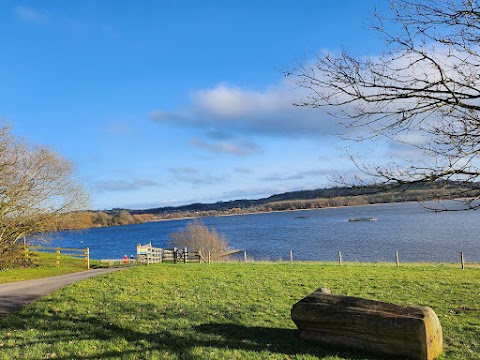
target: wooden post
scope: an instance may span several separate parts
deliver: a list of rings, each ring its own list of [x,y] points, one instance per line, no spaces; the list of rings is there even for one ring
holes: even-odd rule
[[[88,271],[89,268],[90,270],[90,264],[89,253],[89,249],[88,246],[85,250],[85,263]]]
[[[399,255],[397,250],[395,253],[396,266],[399,267]]]
[[[463,252],[460,252],[461,264],[461,268],[464,269],[465,267],[464,255]]]
[[[246,264],[247,260],[247,253],[245,249],[244,254],[244,261]]]
[[[290,263],[293,264],[293,252],[294,251],[290,250]]]
[[[146,255],[146,260],[147,260],[146,262],[148,266],[150,264],[151,254],[151,242],[150,244],[147,248]]]
[[[340,250],[338,252],[339,261],[339,265],[342,266],[343,264],[342,254]]]
[[[184,247],[183,253],[183,257],[184,263],[187,263],[188,253],[187,247]]]
[[[174,264],[178,263],[177,262],[178,249],[175,246],[173,249],[173,256]]]
[[[56,250],[56,266],[59,267],[60,265],[60,247],[57,247]]]
[[[208,251],[208,264],[211,264],[211,253],[212,252]]]
[[[24,245],[24,256],[27,261],[29,260],[29,247],[28,245]]]

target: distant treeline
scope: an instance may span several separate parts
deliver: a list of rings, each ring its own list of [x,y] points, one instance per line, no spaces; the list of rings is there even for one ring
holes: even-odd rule
[[[67,223],[65,227],[58,230],[65,230],[67,229],[72,230],[99,227],[118,226],[122,225],[137,224],[143,223],[154,220],[157,218],[154,214],[133,214],[128,211],[124,210],[122,211],[91,211],[79,212],[75,214],[75,221]]]
[[[202,217],[264,212],[336,207],[412,201],[426,201],[464,197],[473,197],[480,196],[480,188],[478,183],[461,183],[450,182],[434,184],[425,183],[397,186],[340,187],[324,189],[297,191],[274,195],[267,198],[255,200],[239,200],[209,204],[199,203],[176,207],[167,207],[144,210],[134,210],[116,209],[105,211],[92,211],[77,213],[77,219],[73,226],[69,225],[69,229],[77,229],[135,224],[164,219],[175,219],[193,217]]]
[[[426,201],[438,199],[448,199],[458,197],[472,197],[480,195],[480,184],[473,183],[451,182],[422,183],[399,185],[377,185],[357,187],[336,187],[321,189],[296,191],[273,195],[266,198],[254,200],[238,200],[208,204],[198,203],[176,207],[166,207],[135,211],[135,213],[149,213],[164,217],[175,217],[181,214],[190,214],[218,212],[235,213],[254,210],[255,211],[273,211],[303,209],[308,209],[320,207],[329,207],[363,205],[369,204],[410,201]]]

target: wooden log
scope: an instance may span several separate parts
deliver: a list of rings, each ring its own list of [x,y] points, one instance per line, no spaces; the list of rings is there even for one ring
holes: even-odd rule
[[[298,335],[301,339],[320,342],[337,346],[352,348],[393,357],[423,360],[433,360],[441,354],[443,341],[441,325],[434,311],[429,307],[407,307],[366,299],[332,294],[326,289],[319,289],[294,305],[291,310],[291,317],[299,329]]]

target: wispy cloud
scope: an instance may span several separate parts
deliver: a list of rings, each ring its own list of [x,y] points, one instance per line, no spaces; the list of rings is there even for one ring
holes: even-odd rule
[[[108,36],[115,36],[115,30],[110,25],[102,23],[94,23],[77,19],[66,15],[32,7],[20,6],[16,6],[14,9],[14,13],[17,19],[23,22],[63,29],[78,33],[87,33],[102,34]]]
[[[224,84],[220,84],[213,88],[200,90],[192,94],[190,103],[188,107],[173,111],[155,110],[150,113],[151,119],[158,123],[172,122],[178,125],[196,127],[206,131],[206,136],[234,134],[293,137],[300,136],[316,137],[337,132],[335,122],[326,119],[326,115],[318,110],[296,107],[292,104],[302,96],[297,90],[292,90],[294,85],[286,81],[279,85],[262,91],[254,91]]]
[[[203,185],[215,185],[220,184],[225,182],[225,177],[221,176],[208,175],[206,176],[192,174],[191,176],[187,174],[183,175],[177,174],[173,179],[174,182],[179,182],[191,184],[195,186],[195,187]]]
[[[17,18],[23,21],[28,22],[42,23],[47,22],[50,18],[51,17],[50,13],[46,11],[42,11],[35,9],[31,7],[20,6],[16,6],[14,10]]]
[[[241,174],[253,174],[253,171],[252,170],[247,168],[237,167],[236,169],[235,167],[235,172]]]
[[[128,135],[130,132],[130,130],[128,126],[125,122],[119,121],[109,123],[104,129],[104,132],[109,135],[120,136]]]
[[[259,180],[269,182],[285,181],[302,180],[303,180],[311,178],[319,178],[326,175],[325,174],[324,172],[320,170],[308,170],[292,174],[273,174],[269,176],[263,177]]]
[[[172,183],[186,183],[191,184],[195,186],[206,185],[214,185],[226,182],[224,176],[218,176],[210,174],[206,175],[200,173],[196,168],[187,166],[186,167],[170,168],[169,171],[171,175],[170,179]]]
[[[99,181],[94,184],[95,189],[98,191],[126,191],[137,190],[146,187],[151,187],[159,185],[157,182],[152,180],[146,179],[138,179],[131,181],[117,180]]]
[[[205,149],[210,152],[217,153],[217,154],[222,153],[231,154],[239,156],[246,156],[251,154],[260,152],[260,147],[256,144],[250,141],[245,140],[239,141],[235,143],[233,142],[221,141],[213,143],[209,143],[197,138],[191,139],[191,145],[196,146],[194,147]]]
[[[179,168],[173,168],[169,169],[170,172],[176,175],[188,175],[195,174],[199,171],[198,170],[192,167],[183,167]]]

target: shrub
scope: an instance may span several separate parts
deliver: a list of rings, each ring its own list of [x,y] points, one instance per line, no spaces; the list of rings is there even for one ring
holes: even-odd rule
[[[188,247],[186,248],[193,251],[201,251],[202,255],[205,256],[210,252],[211,259],[214,260],[218,259],[228,251],[228,245],[224,235],[217,232],[214,228],[210,229],[201,222],[197,220],[188,223],[186,229],[175,232],[171,234],[171,245],[180,248]]]

